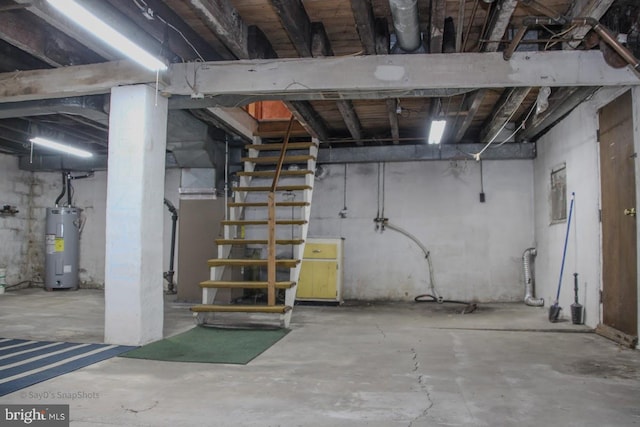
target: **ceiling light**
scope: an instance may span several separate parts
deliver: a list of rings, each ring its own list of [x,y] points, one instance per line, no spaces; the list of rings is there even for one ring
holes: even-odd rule
[[[47,0],[53,7],[72,20],[77,24],[98,38],[134,61],[147,68],[152,71],[163,71],[168,68],[164,63],[131,41],[101,20],[86,9],[78,4],[73,0]]]
[[[430,131],[428,139],[428,144],[439,144],[443,136],[446,125],[446,120],[434,120],[431,124]]]
[[[89,158],[93,156],[93,154],[87,151],[79,149],[43,138],[39,137],[33,137],[30,141],[35,144],[45,147],[77,156],[85,158]]]

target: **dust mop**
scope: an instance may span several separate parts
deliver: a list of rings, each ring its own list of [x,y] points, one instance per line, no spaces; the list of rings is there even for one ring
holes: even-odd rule
[[[566,255],[571,222],[572,215],[574,203],[575,193],[572,192],[571,197],[570,207],[564,244],[563,255],[561,265],[560,274],[557,291],[556,299],[554,304],[550,306],[549,313],[549,321],[553,323],[557,322],[559,317],[560,312],[562,309],[559,305],[559,299],[561,288]]]

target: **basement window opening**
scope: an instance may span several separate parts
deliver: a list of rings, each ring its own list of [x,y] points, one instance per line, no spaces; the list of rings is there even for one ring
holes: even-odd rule
[[[566,180],[566,164],[563,164],[551,170],[551,192],[550,196],[551,210],[551,224],[561,223],[567,221],[567,203]]]

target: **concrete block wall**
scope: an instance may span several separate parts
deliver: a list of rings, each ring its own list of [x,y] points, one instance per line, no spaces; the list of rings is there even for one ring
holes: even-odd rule
[[[15,205],[20,211],[16,216],[0,216],[0,266],[8,266],[7,283],[13,284],[25,280],[42,281],[44,274],[44,232],[47,207],[53,207],[62,187],[61,173],[38,172],[34,173],[19,170],[16,157],[0,154],[0,204]],[[83,209],[83,218],[85,222],[80,241],[79,279],[81,287],[103,288],[104,284],[104,272],[107,175],[105,171],[99,171],[91,178],[73,181],[74,193],[74,205]],[[180,169],[168,169],[165,176],[165,196],[178,208],[178,189],[180,185]],[[163,239],[165,251],[164,262],[164,271],[168,271],[171,229],[171,217],[162,204],[158,209],[163,209],[165,216],[163,229],[148,239]],[[66,194],[62,200],[66,203]],[[177,271],[177,253],[175,267]]]
[[[37,215],[32,204],[33,195],[41,193],[40,183],[32,173],[19,170],[17,157],[0,154],[0,205],[9,205],[14,206],[20,211],[14,215],[0,215],[0,267],[7,267],[7,285],[15,284],[24,280],[41,280],[44,269],[39,266],[37,261],[42,255],[44,247],[39,250],[34,242],[38,237],[31,226],[31,218]]]
[[[480,203],[480,165],[471,160],[386,163],[385,185],[385,215],[391,222],[415,235],[431,253],[437,290],[444,298],[484,301],[518,301],[523,298],[524,290],[521,257],[524,250],[533,244],[533,160],[483,161],[483,168],[486,203]],[[388,229],[382,233],[375,231],[373,220],[377,212],[378,164],[348,164],[347,169],[347,218],[341,219],[338,214],[343,207],[344,165],[327,165],[328,176],[315,182],[309,237],[345,237],[343,296],[347,299],[384,300],[412,300],[416,295],[429,292],[428,266],[424,255],[416,244],[403,235]]]

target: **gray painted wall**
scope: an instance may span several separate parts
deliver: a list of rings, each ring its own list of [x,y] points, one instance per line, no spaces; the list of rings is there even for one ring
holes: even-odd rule
[[[444,298],[484,301],[519,301],[523,296],[521,254],[533,244],[533,160],[487,161],[483,163],[486,203],[479,203],[480,181],[480,165],[473,160],[420,162],[390,163],[386,165],[385,215],[392,223],[413,233],[431,252],[437,289]],[[412,300],[416,295],[428,292],[429,282],[426,259],[416,244],[399,233],[388,229],[383,233],[375,232],[373,219],[377,210],[377,164],[349,164],[347,171],[347,218],[342,219],[337,215],[343,207],[344,165],[327,165],[328,175],[315,183],[309,237],[345,237],[344,274],[344,299],[373,299]]]
[[[566,162],[567,193],[575,192],[575,204],[568,246],[559,304],[563,309],[563,317],[570,319],[570,307],[573,302],[573,272],[579,273],[579,302],[585,306],[585,324],[595,327],[600,321],[599,291],[601,287],[602,268],[601,239],[601,225],[599,221],[600,198],[599,151],[597,142],[598,110],[625,91],[620,89],[607,89],[599,92],[589,101],[582,104],[538,141],[538,156],[534,162],[535,178],[535,231],[538,253],[535,267],[537,296],[544,297],[547,307],[555,301],[567,223],[550,224],[550,170]],[[636,129],[639,123],[636,115]]]
[[[18,169],[16,157],[0,155],[0,204],[16,205],[20,212],[14,217],[0,217],[0,266],[7,266],[7,283],[12,284],[24,280],[40,280],[44,273],[44,232],[46,208],[54,206],[55,200],[60,193],[62,186],[60,173],[26,172]],[[106,203],[107,175],[105,171],[100,171],[90,178],[74,181],[74,205],[83,209],[83,216],[86,220],[80,242],[80,275],[81,287],[104,287],[104,274]],[[167,169],[165,177],[165,196],[178,207],[178,191],[181,171],[177,169]],[[164,226],[157,236],[148,236],[152,239],[164,239],[164,271],[168,269],[169,259],[171,224],[170,214],[162,204],[159,208],[165,211]]]

